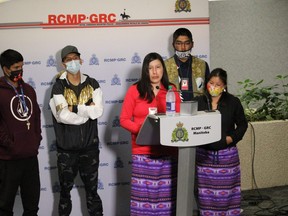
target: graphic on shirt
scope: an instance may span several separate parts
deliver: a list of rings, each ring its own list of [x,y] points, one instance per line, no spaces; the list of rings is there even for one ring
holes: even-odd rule
[[[23,95],[25,96],[19,95],[25,99],[25,105],[20,101],[18,96],[16,94],[11,100],[10,104],[10,108],[11,112],[15,119],[16,119],[19,121],[28,121],[30,118],[33,112],[33,108],[31,99],[25,95]]]
[[[91,100],[92,100],[94,88],[90,85],[88,85],[82,89],[78,98],[74,91],[72,89],[66,88],[64,90],[64,97],[69,105],[82,105],[87,103]],[[61,110],[63,108],[62,106]]]

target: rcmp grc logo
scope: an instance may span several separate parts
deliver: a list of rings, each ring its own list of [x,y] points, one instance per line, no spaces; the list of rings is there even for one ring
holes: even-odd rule
[[[93,54],[89,61],[89,65],[99,65],[99,61],[95,54]]]
[[[174,129],[172,133],[172,140],[170,141],[175,142],[181,141],[184,142],[188,142],[189,138],[188,140],[188,134],[187,130],[183,127],[183,123],[179,122],[178,124],[177,122],[177,128]]]
[[[189,0],[177,0],[175,4],[175,12],[183,12],[181,11],[187,12],[191,12],[191,6]]]
[[[139,55],[137,54],[139,53],[135,53],[131,60],[131,63],[134,64],[141,64],[141,59]]]
[[[115,74],[111,81],[111,85],[121,85],[121,83],[120,79],[117,74]]]
[[[56,67],[56,59],[51,55],[50,55],[47,61],[47,62],[46,66],[49,67]]]

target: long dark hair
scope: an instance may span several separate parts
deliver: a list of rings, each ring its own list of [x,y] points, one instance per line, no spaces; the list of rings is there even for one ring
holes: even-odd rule
[[[135,86],[137,83],[137,89],[140,95],[140,98],[144,99],[148,101],[148,103],[151,103],[155,96],[153,92],[149,74],[149,63],[155,60],[159,60],[161,63],[163,67],[163,75],[161,79],[161,82],[165,89],[168,89],[169,83],[168,75],[167,72],[163,59],[158,53],[153,52],[148,54],[147,54],[144,59],[142,67],[141,79],[137,82],[136,81]]]

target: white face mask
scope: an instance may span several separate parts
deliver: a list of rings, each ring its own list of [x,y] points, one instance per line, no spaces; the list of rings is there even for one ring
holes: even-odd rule
[[[74,74],[75,74],[79,71],[81,66],[80,61],[81,60],[73,60],[69,62],[64,63],[66,64],[66,70],[71,73]]]
[[[177,58],[183,59],[184,58],[188,58],[190,54],[190,50],[186,51],[177,51],[176,49],[175,54],[179,57]]]

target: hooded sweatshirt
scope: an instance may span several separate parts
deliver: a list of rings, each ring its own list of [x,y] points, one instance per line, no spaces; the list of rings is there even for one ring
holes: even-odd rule
[[[22,159],[37,156],[40,143],[42,138],[41,134],[40,111],[39,105],[38,105],[35,91],[32,87],[23,81],[24,80],[19,81],[19,86],[16,88],[9,84],[5,77],[1,77],[0,80],[0,151],[0,160],[11,160]]]

